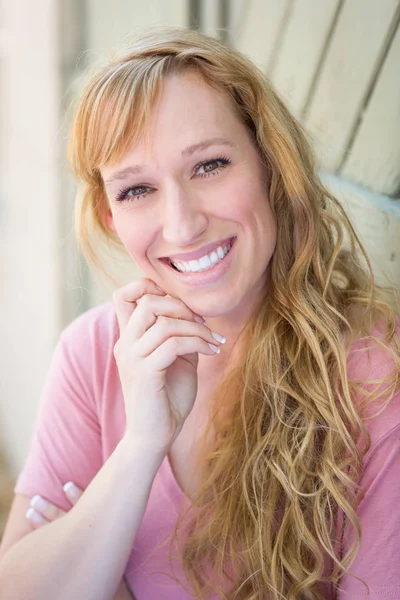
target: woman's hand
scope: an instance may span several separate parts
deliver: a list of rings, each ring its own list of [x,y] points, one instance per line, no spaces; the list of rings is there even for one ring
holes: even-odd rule
[[[31,499],[30,508],[25,515],[30,521],[33,527],[37,529],[48,523],[53,521],[67,514],[64,510],[37,495]],[[74,485],[72,482],[68,482],[64,487],[64,493],[73,507],[77,502],[83,493],[83,490]]]
[[[37,529],[65,515],[66,511],[36,495],[31,499],[31,508],[27,511],[26,516],[30,521],[34,528]],[[64,492],[71,505],[74,506],[82,495],[84,491],[70,482],[64,486]],[[123,578],[114,596],[113,600],[136,600]]]
[[[150,279],[143,278],[114,291],[113,302],[120,330],[120,336],[114,347],[114,353],[119,373],[125,403],[126,419],[125,438],[163,456],[167,454],[193,407],[197,392],[197,369],[199,353],[213,355],[219,352],[219,344],[224,343],[225,338],[210,331],[202,318],[191,310],[180,300],[167,295]]]

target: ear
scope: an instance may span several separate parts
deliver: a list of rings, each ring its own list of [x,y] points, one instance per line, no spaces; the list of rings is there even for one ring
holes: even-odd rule
[[[109,209],[107,209],[106,216],[106,222],[108,227],[115,232],[116,232],[116,228],[114,222],[113,216],[111,210]]]

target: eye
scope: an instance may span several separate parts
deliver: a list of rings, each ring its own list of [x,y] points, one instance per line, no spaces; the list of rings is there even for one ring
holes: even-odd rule
[[[201,162],[196,165],[193,170],[197,177],[206,177],[217,174],[228,165],[231,164],[231,160],[226,157],[221,156],[204,161]],[[120,190],[115,199],[116,202],[133,201],[144,198],[155,190],[148,185],[138,185],[136,186],[131,186]]]
[[[117,195],[116,198],[116,202],[121,202],[125,200],[129,200],[132,201],[144,197],[149,193],[151,193],[152,188],[148,186],[142,185],[130,187],[122,189]],[[132,192],[132,194],[129,193]]]
[[[232,162],[226,157],[217,157],[219,158],[214,158],[200,163],[195,166],[194,170],[199,177],[206,177],[209,175],[215,175]]]

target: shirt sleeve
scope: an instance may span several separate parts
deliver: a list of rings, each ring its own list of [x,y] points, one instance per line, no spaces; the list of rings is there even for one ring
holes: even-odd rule
[[[357,513],[361,527],[361,541],[357,555],[348,572],[342,577],[336,596],[337,600],[357,600],[361,599],[378,600],[385,598],[396,599],[400,598],[400,425],[397,421],[384,437],[372,446],[366,456],[363,474],[359,482],[366,494],[358,506]],[[345,555],[354,538],[350,528],[344,538],[343,547]],[[370,588],[370,596],[365,585],[355,578],[351,573],[364,580]],[[395,401],[400,402],[400,395]]]
[[[90,347],[90,335],[68,335],[64,332],[60,337],[53,354],[51,362],[42,392],[31,445],[25,464],[16,482],[14,492],[32,497],[37,493],[66,511],[72,508],[62,489],[66,481],[73,481],[78,487],[85,489],[101,467],[102,462],[101,429],[96,409],[93,356]]]

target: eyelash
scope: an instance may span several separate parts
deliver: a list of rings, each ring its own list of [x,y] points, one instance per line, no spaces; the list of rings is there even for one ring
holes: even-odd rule
[[[222,169],[231,164],[231,160],[224,156],[221,156],[206,160],[196,164],[193,170],[194,171],[206,165],[214,162],[218,162],[223,163],[214,170],[207,173],[198,174],[198,177],[208,177],[217,173]],[[120,190],[116,197],[116,202],[122,202],[126,200],[131,201],[137,200],[144,197],[151,192],[147,192],[133,196],[128,197],[128,193],[132,190],[139,188],[145,188],[149,189],[151,186],[141,185],[131,186]]]

